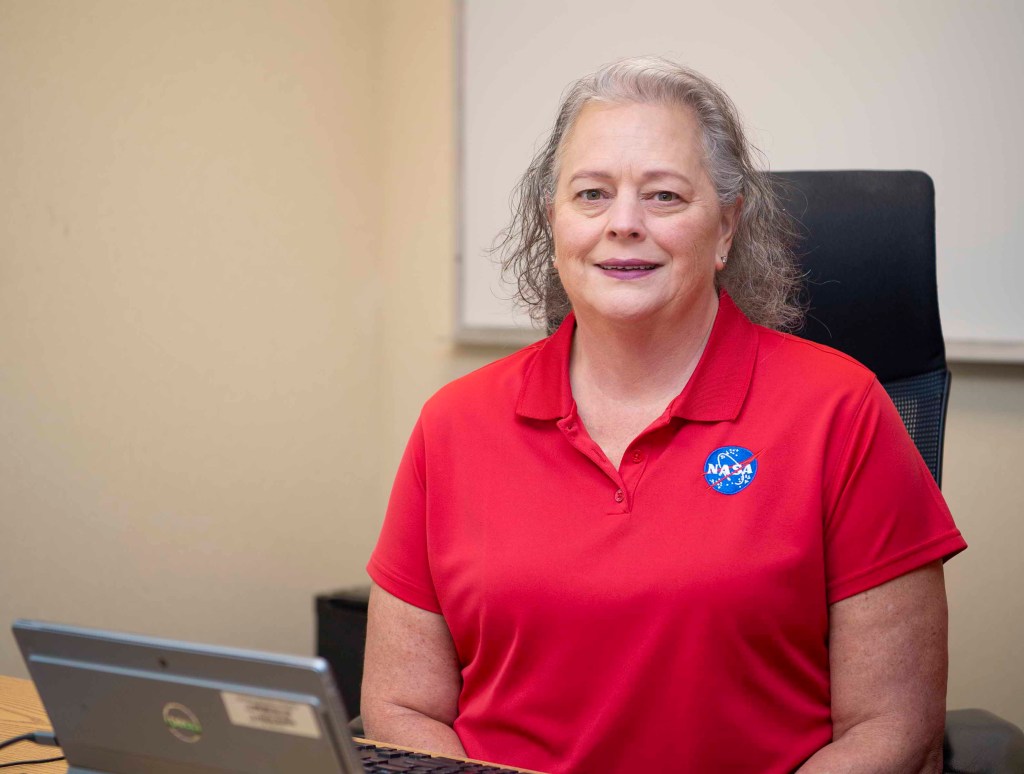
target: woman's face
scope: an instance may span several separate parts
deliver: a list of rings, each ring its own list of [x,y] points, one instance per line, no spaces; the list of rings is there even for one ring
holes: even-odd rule
[[[688,311],[703,315],[715,298],[714,279],[719,257],[728,254],[739,205],[723,210],[703,165],[703,153],[697,121],[687,108],[652,104],[589,104],[585,106],[564,145],[555,195],[548,212],[555,242],[555,269],[579,318],[623,322],[656,321],[685,324]]]

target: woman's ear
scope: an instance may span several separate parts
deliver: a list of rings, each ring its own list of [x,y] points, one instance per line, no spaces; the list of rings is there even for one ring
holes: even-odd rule
[[[721,215],[721,220],[720,237],[717,254],[720,256],[729,254],[735,234],[739,224],[740,215],[742,210],[743,199],[742,195],[738,195],[732,205],[722,208]]]

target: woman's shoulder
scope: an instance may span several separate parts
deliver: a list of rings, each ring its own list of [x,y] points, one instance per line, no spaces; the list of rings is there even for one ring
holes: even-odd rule
[[[523,380],[538,353],[542,351],[549,339],[545,338],[469,372],[449,382],[436,391],[424,404],[423,412],[425,416],[436,415],[450,417],[454,414],[474,413],[482,409],[492,410],[505,403],[513,408],[521,389]]]
[[[757,355],[749,392],[750,416],[806,440],[821,431],[830,442],[843,442],[857,426],[903,426],[894,405],[873,371],[849,355],[831,347],[786,333],[760,328]]]
[[[876,380],[875,374],[866,366],[851,356],[829,346],[808,340],[795,335],[756,326],[759,332],[758,369],[764,371],[766,376],[775,375],[797,381],[806,389],[819,388],[827,390],[851,390],[862,392]]]

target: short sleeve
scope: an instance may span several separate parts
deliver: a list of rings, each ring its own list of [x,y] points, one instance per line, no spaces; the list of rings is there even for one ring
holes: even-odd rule
[[[441,612],[430,571],[426,533],[426,488],[424,439],[421,421],[417,422],[407,446],[396,475],[381,533],[366,569],[372,580],[387,592],[412,605],[436,613]]]
[[[967,547],[931,474],[910,437],[892,401],[877,380],[873,379],[852,417],[838,457],[826,482],[824,540],[828,600],[830,604],[881,584],[938,559],[948,559]]]

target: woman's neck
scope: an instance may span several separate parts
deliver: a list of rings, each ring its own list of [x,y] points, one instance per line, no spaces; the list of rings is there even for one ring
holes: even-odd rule
[[[694,371],[707,342],[718,308],[718,298],[716,294],[710,296],[683,319],[659,324],[633,324],[592,318],[584,313],[584,320],[577,313],[577,324],[570,361],[570,380],[575,396],[579,390],[588,392],[597,389],[605,399],[635,404],[661,401],[665,404],[682,391]]]

